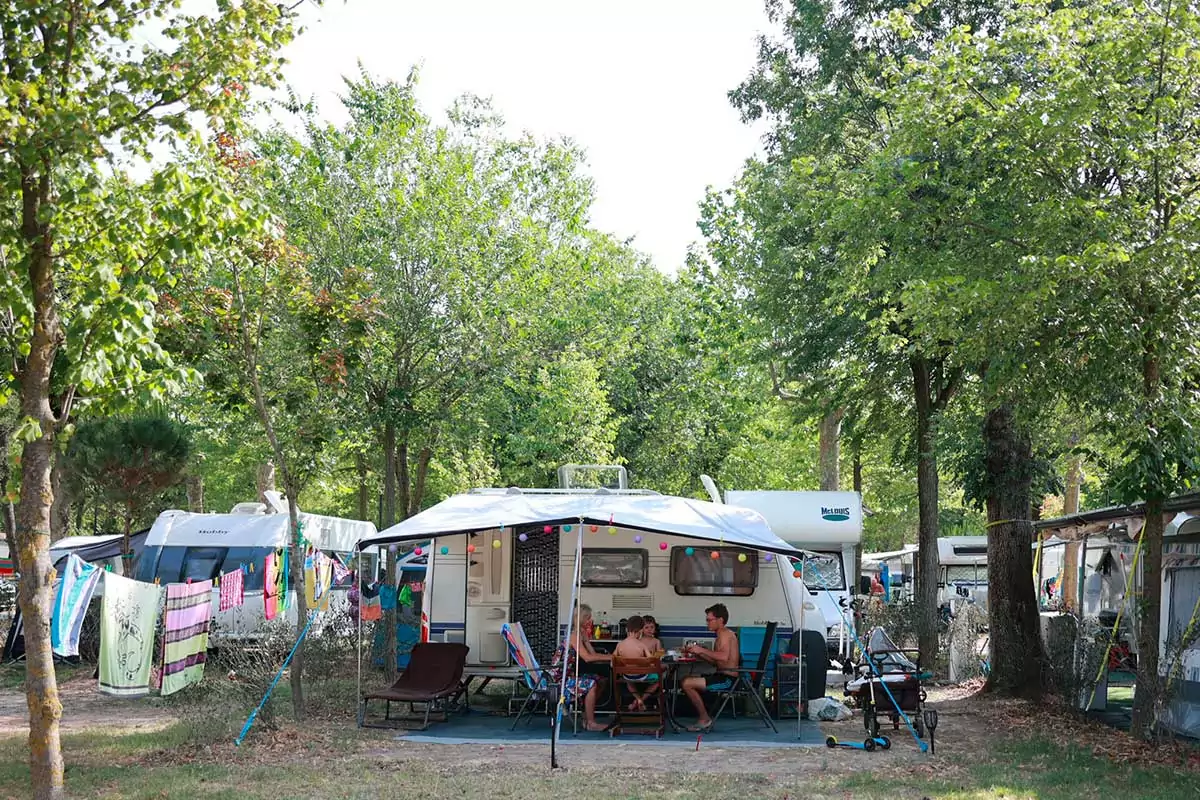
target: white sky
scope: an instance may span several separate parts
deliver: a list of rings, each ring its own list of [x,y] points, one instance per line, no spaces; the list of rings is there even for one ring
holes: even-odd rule
[[[541,137],[568,136],[586,151],[597,195],[592,218],[594,227],[634,241],[663,271],[674,272],[683,262],[688,244],[701,238],[695,224],[706,186],[726,187],[757,148],[761,130],[743,124],[725,96],[750,72],[756,57],[756,34],[769,31],[762,0],[613,0],[602,3],[562,0],[328,0],[323,8],[306,11],[307,29],[287,51],[286,78],[302,97],[316,96],[323,115],[337,122],[344,118],[336,98],[344,75],[357,75],[359,60],[374,76],[403,80],[414,63],[422,68],[418,96],[427,112],[438,114],[463,92],[489,97],[511,126]]]

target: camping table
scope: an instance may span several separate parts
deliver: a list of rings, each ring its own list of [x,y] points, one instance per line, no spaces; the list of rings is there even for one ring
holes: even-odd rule
[[[480,692],[493,680],[507,680],[513,682],[515,691],[515,684],[524,680],[524,674],[518,667],[509,666],[470,665],[465,667],[458,690],[450,700],[450,705],[456,705],[461,699],[464,710],[470,708],[469,701],[471,684],[476,678],[482,681],[476,691]],[[510,697],[508,712],[512,714],[512,698]]]
[[[692,667],[703,662],[699,659],[688,657],[680,657],[668,660],[663,658],[662,663],[664,674],[660,676],[663,689],[663,697],[659,700],[664,703],[667,721],[671,728],[673,733],[679,733],[680,725],[674,713],[674,705],[679,693],[679,672],[682,667],[687,667],[690,674]],[[669,699],[665,696],[668,682],[671,686],[671,695]]]

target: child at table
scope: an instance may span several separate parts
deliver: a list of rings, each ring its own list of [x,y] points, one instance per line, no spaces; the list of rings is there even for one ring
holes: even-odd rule
[[[644,624],[643,617],[635,615],[626,619],[626,638],[619,642],[614,651],[614,659],[641,659],[651,657],[656,651],[648,649],[645,642],[641,637]],[[643,675],[625,676],[625,682],[634,699],[627,709],[631,711],[644,710],[646,696],[658,689],[659,675],[652,673]]]
[[[661,642],[658,638],[658,627],[656,619],[652,616],[647,614],[641,616],[642,622],[641,640],[650,656],[651,655],[665,651]]]

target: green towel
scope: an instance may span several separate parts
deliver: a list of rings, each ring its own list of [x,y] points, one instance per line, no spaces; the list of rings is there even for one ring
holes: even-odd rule
[[[125,697],[137,697],[149,694],[149,682],[156,625],[160,611],[162,587],[125,578],[114,573],[105,573],[101,620],[101,642],[99,672],[99,688],[102,693]]]

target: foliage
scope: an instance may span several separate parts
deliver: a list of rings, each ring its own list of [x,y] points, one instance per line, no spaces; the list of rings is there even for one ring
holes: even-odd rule
[[[155,505],[167,490],[181,481],[191,453],[191,440],[187,428],[165,416],[156,414],[125,417],[104,417],[86,420],[77,426],[66,454],[69,475],[84,495],[93,494],[103,501],[123,507],[126,524],[147,520],[148,511],[156,514]]]

